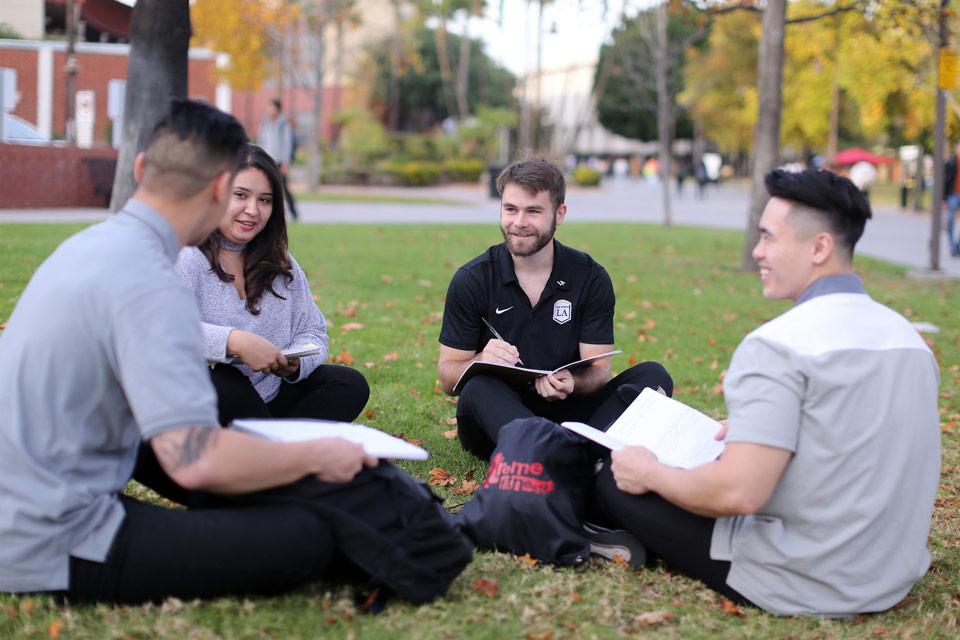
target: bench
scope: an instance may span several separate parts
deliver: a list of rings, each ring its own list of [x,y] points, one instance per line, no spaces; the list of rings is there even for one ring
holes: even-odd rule
[[[105,206],[109,206],[112,193],[117,162],[117,158],[93,157],[83,158],[83,162],[87,167],[88,171],[95,193],[105,197]]]

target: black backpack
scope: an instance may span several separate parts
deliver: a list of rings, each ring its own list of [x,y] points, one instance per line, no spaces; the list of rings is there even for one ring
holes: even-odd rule
[[[365,469],[348,483],[327,483],[310,478],[273,490],[254,494],[258,501],[274,503],[293,503],[319,512],[334,532],[338,553],[364,573],[370,588],[384,587],[416,604],[428,602],[445,594],[450,584],[472,559],[472,546],[442,505],[443,500],[434,494],[427,485],[386,461],[381,461],[377,467]]]
[[[501,428],[484,484],[454,518],[478,547],[525,554],[541,561],[566,565],[580,565],[589,559],[590,547],[582,529],[586,501],[594,482],[595,450],[576,435],[545,418],[534,417],[513,420]]]

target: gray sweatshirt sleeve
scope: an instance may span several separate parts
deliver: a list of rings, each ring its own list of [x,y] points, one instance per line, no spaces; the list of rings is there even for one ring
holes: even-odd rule
[[[210,295],[216,291],[209,291],[204,285],[205,277],[209,277],[210,266],[205,256],[196,247],[184,247],[179,254],[175,269],[182,282],[190,289],[201,310],[205,304],[217,304]],[[233,328],[202,322],[201,326],[204,348],[204,356],[209,362],[229,363],[232,358],[227,356],[227,339]]]
[[[300,359],[300,369],[296,378],[285,378],[287,382],[296,382],[307,377],[328,358],[329,339],[326,330],[325,319],[313,299],[305,273],[293,257],[288,254],[293,264],[292,272],[295,277],[289,288],[291,295],[290,300],[292,307],[292,335],[290,344],[285,348],[299,348],[311,343],[322,348],[320,353]]]

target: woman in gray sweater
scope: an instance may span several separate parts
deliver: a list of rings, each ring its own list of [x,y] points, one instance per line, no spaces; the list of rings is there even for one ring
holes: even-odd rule
[[[324,318],[314,301],[305,274],[287,250],[288,243],[281,176],[276,164],[260,147],[251,144],[244,148],[241,167],[233,182],[229,204],[218,229],[199,247],[184,247],[175,266],[180,277],[193,291],[201,308],[206,358],[214,365],[210,373],[217,391],[221,425],[239,417],[298,417],[350,421],[359,416],[369,396],[369,385],[360,373],[348,367],[324,364],[329,352]],[[314,352],[299,358],[287,358],[281,350]]]

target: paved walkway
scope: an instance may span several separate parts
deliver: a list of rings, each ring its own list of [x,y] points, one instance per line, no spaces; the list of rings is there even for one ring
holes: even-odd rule
[[[438,204],[408,203],[320,202],[298,202],[303,223],[341,223],[350,224],[419,223],[443,224],[466,223],[495,223],[498,215],[497,201],[489,197],[485,185],[458,185],[423,188],[325,187],[325,193],[335,193],[440,200]],[[607,182],[599,189],[569,187],[567,224],[594,222],[635,222],[658,223],[662,220],[659,186],[643,181],[624,180]],[[857,248],[857,252],[911,267],[922,277],[929,264],[930,214],[904,213],[894,206],[877,206]],[[678,198],[672,184],[673,224],[743,230],[746,225],[749,192],[741,185],[723,185],[708,189],[706,199],[697,198],[693,184],[688,184],[682,196]],[[82,222],[102,220],[109,214],[105,209],[36,209],[22,210],[0,209],[0,222]],[[941,232],[940,261],[941,275],[960,279],[960,258],[951,258],[945,234]]]

